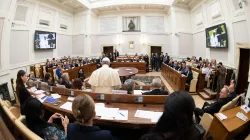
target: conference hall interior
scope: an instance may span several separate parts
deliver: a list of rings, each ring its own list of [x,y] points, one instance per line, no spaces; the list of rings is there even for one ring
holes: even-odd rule
[[[0,0],[0,140],[7,140],[148,140],[250,140],[250,0]]]

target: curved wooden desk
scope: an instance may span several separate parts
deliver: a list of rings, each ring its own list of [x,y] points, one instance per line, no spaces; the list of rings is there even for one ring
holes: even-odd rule
[[[138,74],[146,74],[146,63],[144,62],[112,62],[111,65],[112,68],[126,67],[130,67],[137,68],[138,70]]]
[[[118,108],[121,110],[128,110],[128,120],[104,120],[99,118],[101,117],[97,117],[94,119],[94,123],[98,125],[115,126],[121,128],[148,128],[152,127],[157,123],[152,123],[150,119],[146,119],[133,117],[138,109],[143,110],[153,111],[157,111],[162,112],[163,110],[163,106],[162,104],[156,105],[150,105],[136,104],[116,103],[106,103],[104,102],[106,107]],[[46,109],[52,112],[57,112],[68,116],[69,117],[73,119],[74,118],[72,112],[73,111],[66,110],[59,107],[66,102],[67,102],[67,96],[61,96],[63,97],[58,100],[62,101],[60,105],[58,106],[54,106],[53,104],[49,103],[43,103]]]
[[[119,67],[114,69],[119,69],[118,74],[119,72],[119,76],[123,77],[124,76],[129,76],[134,75],[138,73],[138,69],[137,68],[129,67]]]
[[[107,107],[118,108],[121,110],[128,110],[128,120],[104,120],[99,118],[101,117],[96,117],[94,121],[97,124],[109,126],[114,126],[120,128],[150,128],[156,124],[150,121],[152,120],[148,119],[138,118],[134,117],[136,111],[139,110],[145,110],[149,111],[162,112],[163,110],[163,106],[168,95],[156,95],[158,96],[150,95],[139,95],[117,94],[111,94],[97,93],[77,90],[71,89],[62,88],[39,84],[38,84],[34,82],[33,83],[29,83],[28,86],[37,86],[39,90],[40,89],[47,91],[51,93],[57,93],[61,95],[61,98],[57,100],[62,101],[60,105],[56,106],[54,104],[48,103],[43,103],[46,109],[52,112],[57,112],[66,115],[71,118],[74,119],[73,115],[71,111],[60,108],[60,106],[67,102],[67,99],[69,95],[73,96],[77,96],[83,94],[87,94],[91,96],[95,101],[97,104],[98,102],[105,103],[106,108]]]

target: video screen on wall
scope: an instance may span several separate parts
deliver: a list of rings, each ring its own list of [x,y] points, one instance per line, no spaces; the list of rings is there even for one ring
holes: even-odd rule
[[[209,48],[227,48],[228,46],[228,40],[226,24],[224,22],[223,24],[217,25],[206,29],[206,46]]]
[[[56,47],[56,33],[54,32],[39,31],[35,31],[34,47],[34,48],[38,50],[39,49],[55,49]]]

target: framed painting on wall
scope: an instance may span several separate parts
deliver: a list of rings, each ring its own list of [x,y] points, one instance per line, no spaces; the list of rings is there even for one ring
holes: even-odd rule
[[[134,41],[129,41],[129,49],[134,49]]]

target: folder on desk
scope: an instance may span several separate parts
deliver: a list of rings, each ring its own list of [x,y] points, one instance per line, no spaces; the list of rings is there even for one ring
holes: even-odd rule
[[[58,99],[54,99],[53,97],[47,97],[45,101],[44,99],[44,102],[53,103]]]

